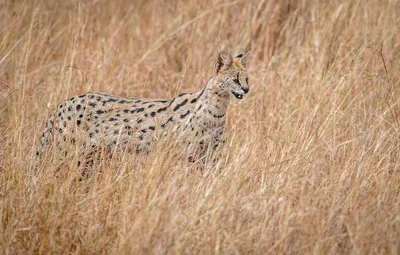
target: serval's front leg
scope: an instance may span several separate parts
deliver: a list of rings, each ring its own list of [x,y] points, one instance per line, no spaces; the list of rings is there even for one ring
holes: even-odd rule
[[[195,141],[189,142],[187,154],[187,162],[191,164],[195,163],[199,163],[204,164],[204,159],[206,155],[207,147],[204,141],[202,140],[198,141]]]
[[[224,127],[221,127],[214,132],[211,143],[211,147],[208,158],[208,162],[212,162],[213,166],[217,165],[216,164],[220,159],[222,155],[223,148],[226,142],[226,136],[225,132]]]

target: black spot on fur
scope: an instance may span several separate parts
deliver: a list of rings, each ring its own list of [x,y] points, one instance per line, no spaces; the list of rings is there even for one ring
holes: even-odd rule
[[[81,114],[77,117],[82,118],[83,118],[83,114]]]
[[[137,109],[137,112],[143,112],[144,110],[144,108],[141,108]]]
[[[90,103],[89,105],[94,108],[96,107],[96,103]]]
[[[155,130],[155,126],[150,126],[149,129],[154,131]]]
[[[118,119],[114,118],[110,118],[109,121],[116,121]]]
[[[77,120],[77,125],[79,126],[81,124],[81,120]]]
[[[120,114],[116,114],[116,117],[120,117]]]
[[[150,116],[151,115],[153,117],[157,114],[155,112],[151,112]]]
[[[69,119],[67,120],[71,120],[71,116],[66,117]]]
[[[206,88],[203,88],[203,89],[197,98],[192,99],[190,102],[191,103],[196,103],[198,99],[202,96]]]
[[[68,108],[68,111],[72,111],[72,107],[70,105]]]
[[[185,100],[178,104],[177,104],[173,110],[176,111],[181,107],[185,105],[188,101],[188,99],[185,99]]]
[[[93,133],[89,133],[89,137],[92,138],[94,134]]]
[[[182,93],[177,96],[180,97],[181,97],[187,94],[188,93]]]
[[[155,106],[154,104],[151,104],[147,107],[150,108],[151,108]]]
[[[171,116],[166,122],[161,125],[162,129],[163,128],[170,122],[173,121],[173,117]]]
[[[126,123],[130,121],[127,119],[122,120]]]
[[[58,115],[60,118],[62,114],[60,111]]]
[[[143,140],[143,135],[141,135],[137,138],[140,140]]]
[[[81,108],[81,105],[79,104],[77,106],[76,104],[76,109],[78,112]]]
[[[107,112],[103,110],[102,110],[97,110],[96,113],[99,114],[103,114]]]
[[[126,100],[123,100],[119,101],[119,103],[123,104],[128,103]]]
[[[124,113],[128,113],[129,111],[129,109],[124,109],[123,111]]]
[[[213,114],[211,110],[207,110],[209,111],[207,112],[215,118],[221,118],[225,116],[225,114],[219,115]]]
[[[159,109],[156,111],[159,113],[167,110],[168,107],[164,107]]]
[[[146,129],[142,129],[141,131],[142,133],[146,133],[147,132]]]
[[[167,107],[171,106],[174,102],[176,98],[173,98],[172,100]]]
[[[79,95],[79,98],[83,98],[87,95],[86,94],[83,94]]]
[[[120,132],[118,130],[114,130],[114,134],[118,134]]]
[[[138,119],[137,122],[138,124],[142,122],[143,120],[142,119]]]
[[[117,102],[117,99],[111,98],[107,100],[109,101],[107,102]]]
[[[189,110],[185,113],[180,115],[181,120],[182,119],[186,117],[190,112]]]

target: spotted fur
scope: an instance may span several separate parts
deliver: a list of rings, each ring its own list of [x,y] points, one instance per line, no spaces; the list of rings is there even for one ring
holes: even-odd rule
[[[84,93],[70,98],[59,104],[48,120],[41,139],[41,148],[38,152],[38,155],[45,150],[50,141],[56,140],[60,148],[68,142],[74,143],[79,139],[83,145],[89,148],[98,148],[102,146],[111,150],[122,149],[134,150],[138,152],[150,152],[154,141],[168,134],[172,134],[185,146],[189,160],[203,157],[210,147],[212,152],[217,149],[224,139],[227,108],[231,97],[241,99],[249,91],[247,71],[245,69],[248,52],[233,58],[229,52],[225,50],[218,54],[215,66],[214,74],[200,91],[192,93],[183,93],[173,98],[161,99],[135,98],[125,98],[97,92]]]

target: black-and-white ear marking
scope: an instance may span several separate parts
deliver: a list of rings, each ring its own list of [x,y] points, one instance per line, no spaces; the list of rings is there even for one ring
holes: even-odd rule
[[[235,57],[236,58],[240,58],[240,61],[243,66],[246,67],[247,63],[247,60],[251,49],[250,49],[246,51],[245,52],[240,54]]]
[[[218,55],[215,67],[215,73],[217,74],[222,71],[227,70],[231,65],[233,60],[231,55],[229,51],[227,50],[222,50]]]

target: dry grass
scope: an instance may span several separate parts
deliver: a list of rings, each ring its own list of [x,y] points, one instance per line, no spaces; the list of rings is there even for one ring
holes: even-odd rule
[[[116,254],[158,254],[173,253],[231,254],[254,253],[258,254],[307,253],[325,254],[350,253],[400,254],[400,248],[400,71],[400,2],[395,0],[312,1],[300,0],[287,4],[282,1],[141,1],[113,0],[19,1],[7,0],[0,3],[0,247],[7,254],[51,253]],[[245,99],[231,104],[228,116],[229,139],[220,164],[201,173],[187,169],[185,163],[168,151],[159,148],[148,157],[123,154],[95,166],[96,174],[81,182],[77,180],[76,159],[67,160],[52,152],[34,168],[33,153],[49,112],[64,98],[86,91],[102,91],[122,96],[169,97],[181,91],[199,90],[210,75],[213,57],[223,46],[237,52],[252,45],[249,70],[251,91]],[[65,164],[57,171],[60,161]]]

